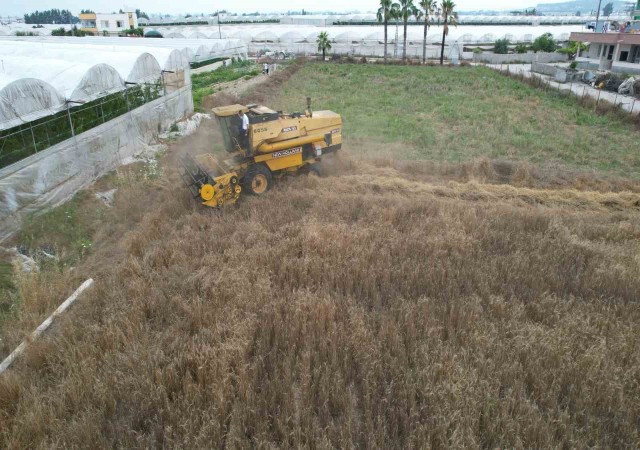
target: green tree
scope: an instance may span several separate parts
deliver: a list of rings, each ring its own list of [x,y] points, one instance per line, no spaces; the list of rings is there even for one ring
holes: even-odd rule
[[[449,31],[449,25],[457,26],[457,14],[454,10],[456,6],[452,0],[442,0],[441,7],[441,16],[443,20],[443,27],[442,46],[441,51],[440,64],[443,65],[444,61],[444,52],[446,37]]]
[[[38,11],[24,15],[25,24],[63,24],[78,23],[79,19],[76,17],[68,10],[50,9],[52,10]]]
[[[329,38],[327,32],[324,31],[318,34],[317,41],[318,51],[322,51],[322,56],[323,62],[325,59],[327,50],[331,50],[332,46]]]
[[[139,9],[136,9],[135,12],[137,17],[140,18],[144,18],[149,19],[149,17],[147,13],[143,12]]]
[[[407,32],[408,20],[412,15],[417,16],[421,13],[420,12],[413,3],[413,0],[399,0],[399,18],[401,18],[403,22],[403,54],[402,58],[403,62],[406,61]]]
[[[433,16],[436,12],[437,8],[436,0],[420,0],[419,6],[422,10],[421,14],[424,18],[423,43],[423,56],[422,58],[423,64],[426,63],[426,48],[428,29],[429,23],[433,20]]]
[[[510,42],[508,39],[504,38],[505,39],[499,39],[495,41],[494,48],[494,53],[499,54],[507,54],[509,49]]]
[[[570,41],[567,47],[556,50],[560,53],[567,54],[570,60],[575,59],[579,51],[585,51],[588,47],[586,44],[575,41]]]
[[[380,0],[380,6],[377,12],[377,20],[384,24],[384,62],[387,63],[387,53],[388,33],[387,35],[388,28],[388,24],[389,20],[395,19],[399,13],[399,6],[397,3],[393,3],[392,0]]]
[[[613,11],[613,3],[609,2],[611,3],[607,3],[603,9],[603,15],[607,17],[609,17]]]
[[[532,50],[536,52],[554,52],[557,48],[556,42],[551,33],[544,33],[544,34],[535,39],[531,47]]]

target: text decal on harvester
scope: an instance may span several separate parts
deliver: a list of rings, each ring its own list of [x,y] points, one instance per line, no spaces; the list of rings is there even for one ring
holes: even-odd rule
[[[296,147],[298,148],[294,148],[280,151],[272,153],[272,157],[274,158],[278,158],[292,155],[303,152],[302,151],[302,147]]]
[[[289,126],[291,127],[286,127],[282,129],[282,133],[286,133],[288,132],[295,131],[297,130],[297,126]]]
[[[331,132],[331,134],[336,134],[340,132],[340,131],[339,127],[338,129],[333,129]]]

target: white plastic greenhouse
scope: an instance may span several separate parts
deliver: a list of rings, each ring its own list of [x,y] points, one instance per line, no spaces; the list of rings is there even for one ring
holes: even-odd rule
[[[246,46],[238,48],[238,41],[200,39],[196,41],[185,40],[181,42],[158,39],[22,37],[2,37],[0,41],[1,68],[0,75],[0,241],[18,228],[25,216],[69,199],[79,189],[138,153],[160,133],[193,111],[190,75],[190,61],[185,54],[207,53],[208,58],[240,51],[246,52]]]
[[[159,49],[165,49],[178,50],[188,57],[189,62],[199,62],[218,57],[234,57],[246,60],[248,50],[246,43],[236,39],[148,39],[127,39],[115,37],[85,37],[81,38],[69,37],[37,36],[39,37],[22,37],[0,38],[0,40],[18,41],[28,43],[51,43],[62,44],[66,47],[70,45],[83,47],[96,46],[101,46],[100,51],[106,46],[111,50],[140,52],[146,51],[152,54]],[[216,53],[216,49],[223,49],[223,53]],[[158,60],[162,59],[165,55],[159,55]]]
[[[153,39],[131,39],[100,37],[87,37],[83,38],[40,36],[0,38],[0,51],[4,68],[0,78],[0,131],[51,114],[63,109],[67,102],[86,102],[125,89],[127,84],[155,83],[160,79],[162,71],[189,70],[189,63],[205,61],[221,57],[247,58],[247,44],[235,39],[185,39],[175,40]]]
[[[202,39],[218,40],[219,36],[237,39],[248,45],[250,51],[254,52],[266,46],[275,49],[306,52],[313,52],[318,34],[323,31],[327,33],[331,41],[339,45],[332,50],[338,52],[344,48],[363,45],[374,51],[380,50],[371,47],[381,46],[384,40],[384,29],[370,14],[336,16],[331,19],[345,23],[358,23],[371,21],[371,25],[364,26],[360,25],[328,26],[278,24],[224,25],[219,29],[217,25],[155,27],[151,28],[170,40],[184,40],[188,36],[197,36]],[[526,17],[519,17],[523,25],[505,25],[507,20],[513,20],[513,16],[460,16],[460,26],[449,28],[449,36],[447,40],[456,41],[463,37],[463,42],[482,42],[502,36],[510,35],[512,42],[519,42],[550,32],[562,40],[566,40],[571,31],[583,31],[584,25],[542,25],[536,26],[526,25]],[[422,26],[410,25],[408,29],[408,45],[420,45],[424,34]],[[432,24],[429,29],[428,42],[437,43],[442,34],[442,25]],[[388,27],[388,43],[395,42],[396,24],[391,23]],[[403,26],[398,23],[399,41],[403,40]],[[463,25],[469,23],[483,23],[483,25]],[[415,22],[415,18],[411,17],[409,22]],[[325,15],[316,17],[325,19]]]

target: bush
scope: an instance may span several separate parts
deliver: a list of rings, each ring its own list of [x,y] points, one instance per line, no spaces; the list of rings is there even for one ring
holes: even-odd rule
[[[142,28],[140,27],[133,29],[129,29],[123,30],[122,34],[126,36],[137,36],[142,37],[144,33]]]
[[[83,37],[88,35],[92,37],[93,33],[85,31],[81,29],[77,28],[77,26],[73,26],[72,30],[67,31],[64,27],[62,27],[52,30],[51,35],[54,36],[70,36]]]
[[[570,65],[570,68],[574,70],[577,69],[577,63],[576,61],[572,61]]]
[[[522,43],[515,45],[515,52],[519,54],[522,54],[527,53],[528,49],[528,47],[526,44]]]
[[[538,52],[555,52],[557,48],[557,44],[551,33],[545,33],[534,40],[532,47],[531,47],[533,51]]]
[[[506,54],[509,52],[509,48],[510,42],[509,40],[505,38],[506,39],[499,39],[495,41],[494,48],[494,53],[499,54]]]
[[[482,54],[483,52],[484,51],[480,48],[474,48],[473,50],[473,54]]]

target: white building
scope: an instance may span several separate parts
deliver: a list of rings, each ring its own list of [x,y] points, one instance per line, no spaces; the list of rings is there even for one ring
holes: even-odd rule
[[[130,11],[118,14],[85,13],[80,15],[80,27],[82,30],[96,34],[117,34],[128,29],[134,29],[138,27],[138,20],[135,12]]]

